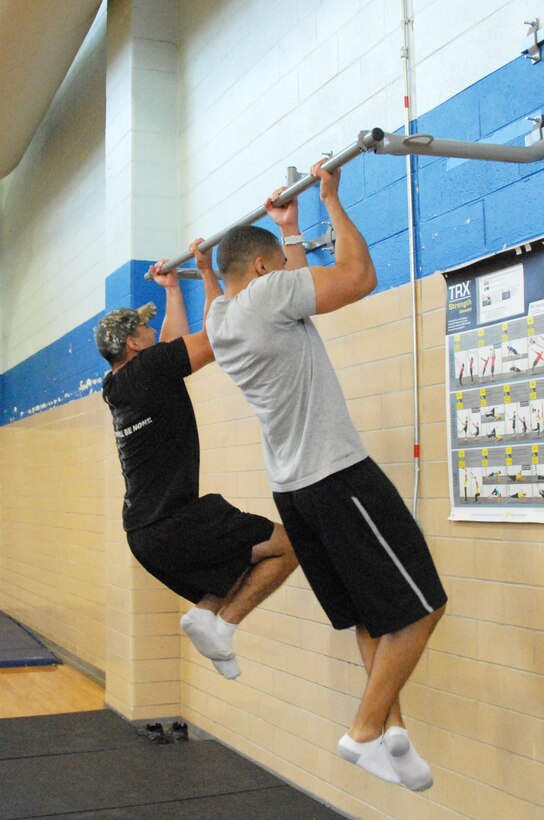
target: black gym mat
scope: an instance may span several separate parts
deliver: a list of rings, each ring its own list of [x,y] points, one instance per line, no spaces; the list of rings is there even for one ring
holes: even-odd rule
[[[120,748],[134,744],[135,729],[130,723],[122,719],[111,710],[104,710],[25,718],[0,719],[0,760],[9,759],[39,757],[51,755],[71,754]]]
[[[63,663],[52,653],[23,626],[4,613],[0,611],[0,667],[7,668],[52,665]]]
[[[54,818],[65,820],[166,820],[172,819],[205,820],[232,818],[243,820],[330,820],[342,817],[214,740],[198,740],[160,745],[138,735],[135,728],[111,711],[102,710],[75,714],[0,720],[0,820],[14,820]]]

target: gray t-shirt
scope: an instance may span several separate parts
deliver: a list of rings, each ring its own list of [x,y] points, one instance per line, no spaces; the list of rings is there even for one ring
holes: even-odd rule
[[[316,311],[315,287],[309,267],[294,271],[278,270],[254,280],[234,298],[218,297],[211,306],[205,325],[217,362],[233,379],[240,388],[261,422],[265,460],[273,491],[280,492],[292,491],[308,486],[365,458],[367,453],[351,420],[342,391],[321,339],[310,318]]]

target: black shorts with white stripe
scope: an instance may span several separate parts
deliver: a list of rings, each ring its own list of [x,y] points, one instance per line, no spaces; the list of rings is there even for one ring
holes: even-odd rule
[[[287,493],[274,492],[274,499],[301,566],[322,607],[335,628],[342,629],[357,625],[364,626],[373,638],[404,628],[444,605],[447,598],[424,537],[397,490],[380,468],[370,457],[305,488]]]

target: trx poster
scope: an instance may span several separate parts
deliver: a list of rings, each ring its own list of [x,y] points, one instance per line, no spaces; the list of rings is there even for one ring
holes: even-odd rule
[[[446,372],[451,519],[479,521],[544,522],[544,244],[542,239],[446,273]]]

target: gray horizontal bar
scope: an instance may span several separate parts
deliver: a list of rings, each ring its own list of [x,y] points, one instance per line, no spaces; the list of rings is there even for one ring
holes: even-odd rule
[[[379,139],[383,139],[383,131],[378,128],[371,131],[361,132],[355,142],[326,162],[323,167],[328,171],[332,172],[363,152],[373,149]],[[218,244],[228,231],[234,228],[252,224],[266,215],[266,209],[264,204],[240,219],[203,241],[199,246],[202,251],[208,250]],[[277,200],[277,204],[281,206],[286,204],[301,193],[314,185],[318,180],[309,174],[286,189]],[[188,252],[170,261],[161,269],[165,272],[182,265],[192,259],[193,255]],[[150,279],[147,273],[144,278]]]
[[[378,154],[404,155],[411,154],[483,160],[518,163],[529,163],[544,159],[544,139],[530,146],[516,146],[504,145],[482,142],[469,142],[443,139],[439,139],[427,134],[415,134],[408,136],[386,133],[382,141],[378,142],[374,150]]]
[[[409,154],[483,160],[518,163],[529,163],[544,159],[544,139],[530,146],[511,146],[480,142],[470,142],[435,138],[428,134],[414,134],[409,136],[385,133],[379,128],[360,132],[356,141],[324,164],[325,170],[332,172],[362,153],[372,151],[378,154],[401,155]],[[200,247],[204,252],[218,244],[228,231],[233,228],[252,224],[266,215],[266,209],[263,205],[202,242]],[[286,189],[277,200],[278,205],[285,205],[292,199],[315,184],[318,180],[311,175],[307,175]],[[164,272],[177,268],[192,259],[194,255],[188,253],[169,261],[163,268]],[[201,278],[197,270],[190,269],[186,271],[178,270],[178,278],[191,279]],[[152,278],[146,273],[145,279]]]

